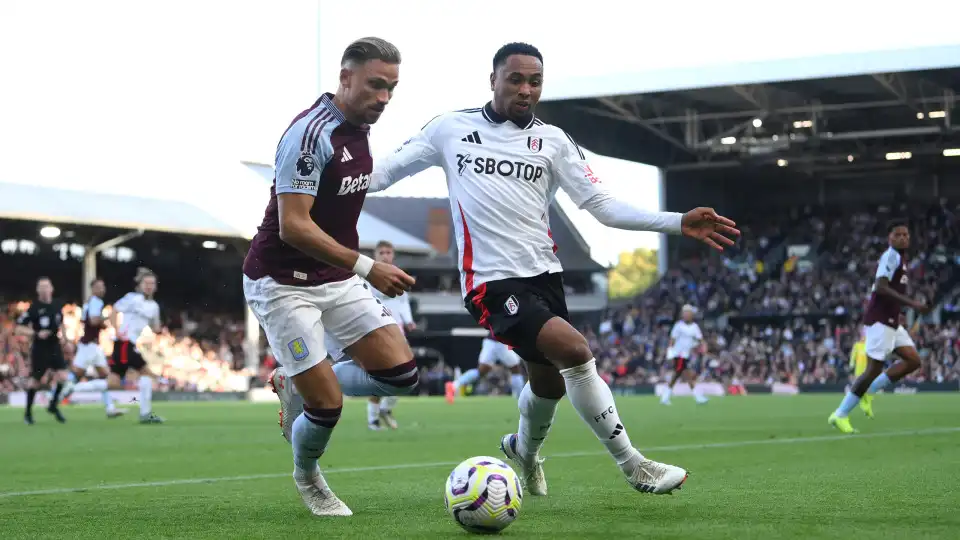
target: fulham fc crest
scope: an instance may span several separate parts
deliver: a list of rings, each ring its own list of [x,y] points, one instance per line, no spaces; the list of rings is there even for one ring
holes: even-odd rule
[[[517,299],[514,295],[510,295],[505,302],[504,307],[506,312],[510,315],[517,315],[519,308],[519,303]]]
[[[543,139],[538,137],[528,137],[527,141],[527,145],[529,150],[534,153],[540,152],[543,143]]]

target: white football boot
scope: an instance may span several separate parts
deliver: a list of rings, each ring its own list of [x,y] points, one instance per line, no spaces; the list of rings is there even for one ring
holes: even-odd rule
[[[545,496],[547,493],[547,485],[542,465],[544,459],[536,456],[529,460],[523,459],[517,451],[517,434],[514,433],[505,435],[501,438],[500,447],[505,456],[509,459],[521,469],[521,474],[523,487],[528,493],[539,496]]]
[[[352,511],[330,489],[321,475],[309,483],[301,483],[295,479],[296,486],[303,502],[313,515],[320,516],[353,516]]]
[[[682,468],[643,458],[635,459],[636,463],[631,470],[629,464],[625,464],[625,468],[632,471],[626,474],[626,480],[637,490],[644,493],[663,494],[669,494],[675,490],[679,490],[688,477],[688,472]]]
[[[292,443],[292,427],[295,420],[299,414],[303,411],[304,401],[296,392],[293,381],[288,378],[282,368],[278,366],[270,375],[269,380],[273,392],[276,393],[280,401],[279,422],[283,436],[288,443]]]

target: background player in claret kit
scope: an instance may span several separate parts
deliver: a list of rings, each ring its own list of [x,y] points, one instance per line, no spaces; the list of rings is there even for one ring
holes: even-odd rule
[[[104,304],[105,284],[102,279],[95,279],[91,284],[91,296],[82,307],[81,319],[84,330],[78,344],[72,367],[73,372],[76,377],[83,377],[87,372],[89,368],[93,367],[97,375],[96,379],[74,384],[69,392],[82,391],[98,391],[102,393],[102,398],[108,418],[115,418],[124,415],[125,411],[116,409],[115,404],[110,395],[108,379],[109,373],[107,360],[99,344],[100,334],[105,325],[105,320],[103,314]]]
[[[24,421],[29,425],[33,425],[32,407],[38,388],[43,382],[50,381],[51,386],[55,385],[52,398],[47,409],[60,423],[64,423],[65,419],[59,409],[59,403],[67,378],[67,366],[63,355],[60,331],[63,320],[62,310],[64,305],[53,298],[54,289],[51,280],[46,277],[40,277],[36,285],[37,298],[23,314],[17,319],[17,335],[32,337],[31,354],[31,376],[28,383]]]
[[[694,320],[696,313],[696,308],[690,305],[683,305],[681,312],[681,320],[677,321],[670,332],[670,342],[667,353],[667,359],[672,361],[673,376],[661,397],[661,404],[669,405],[672,394],[672,389],[681,378],[690,385],[697,404],[705,404],[707,401],[697,383],[697,373],[691,362],[694,352],[698,352],[702,356],[706,351],[706,345],[703,341],[703,335],[701,329]]]
[[[113,352],[108,362],[110,373],[108,377],[109,388],[122,388],[122,380],[128,375],[137,378],[139,391],[140,424],[159,424],[165,421],[152,411],[153,381],[155,377],[137,347],[137,342],[145,328],[149,327],[156,335],[161,331],[160,310],[158,303],[154,299],[158,284],[156,275],[148,269],[140,267],[135,278],[136,288],[114,303],[111,318],[112,326],[117,329]]]
[[[418,385],[418,370],[409,346],[393,318],[369,290],[371,285],[392,298],[411,288],[415,280],[396,267],[359,254],[357,224],[373,168],[368,141],[369,130],[386,108],[399,79],[400,52],[390,42],[374,37],[360,39],[349,45],[342,56],[337,94],[326,94],[295,118],[282,137],[276,153],[275,176],[264,218],[245,258],[243,283],[245,300],[261,324],[280,367],[271,375],[271,383],[281,401],[281,429],[293,448],[295,484],[305,505],[314,515],[351,516],[351,511],[329,488],[317,465],[341,414],[343,396],[388,396],[413,393]],[[333,366],[327,359],[326,338],[336,338],[352,359]]]
[[[562,274],[546,215],[557,190],[562,188],[581,209],[586,209],[607,227],[686,234],[719,249],[734,242],[729,237],[738,235],[733,222],[716,214],[712,209],[699,208],[685,214],[646,212],[607,193],[577,145],[563,130],[539,121],[533,113],[541,94],[544,75],[542,55],[534,46],[512,42],[495,53],[489,83],[495,97],[483,107],[438,115],[391,156],[377,162],[370,190],[380,190],[431,166],[444,167],[458,246],[462,289],[466,307],[481,326],[488,328],[499,341],[511,344],[526,363],[529,380],[519,397],[520,419],[518,432],[503,436],[500,448],[519,466],[529,493],[547,493],[539,451],[551,427],[558,402],[566,394],[577,412],[608,451],[629,483],[640,492],[668,493],[680,487],[688,475],[684,469],[649,460],[634,448],[618,413],[611,390],[598,373],[587,340],[569,323]]]
[[[456,381],[448,382],[447,400],[452,402],[461,387],[473,384],[487,375],[495,364],[499,363],[511,371],[511,392],[514,397],[518,397],[522,391],[525,383],[521,365],[521,357],[509,346],[497,341],[492,337],[484,337],[478,360],[478,366],[463,373]]]
[[[864,317],[867,356],[870,360],[864,373],[857,378],[837,409],[829,418],[829,423],[844,433],[856,433],[849,420],[848,415],[865,394],[873,394],[893,384],[920,367],[920,358],[913,340],[901,322],[902,307],[909,307],[922,314],[930,311],[929,304],[910,298],[907,294],[908,283],[906,254],[910,244],[910,233],[906,222],[898,220],[890,223],[888,227],[888,249],[881,255],[876,273],[876,279]],[[892,352],[901,358],[884,372],[884,361]],[[866,412],[873,417],[872,407],[868,406]]]
[[[368,413],[367,417],[368,427],[373,430],[378,430],[385,426],[395,430],[399,426],[392,412],[398,401],[397,396],[370,396],[368,403]],[[409,295],[405,294],[394,297],[387,296],[374,288],[372,292],[377,299],[386,307],[395,320],[399,328],[404,335],[416,329],[416,324],[413,318]],[[380,240],[376,246],[375,251],[375,261],[391,265],[394,263],[395,251],[393,244],[386,240]]]

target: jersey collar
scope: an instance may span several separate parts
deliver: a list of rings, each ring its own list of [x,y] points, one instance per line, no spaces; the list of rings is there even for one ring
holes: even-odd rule
[[[320,99],[322,105],[329,111],[342,123],[346,122],[345,116],[337,107],[333,102],[334,94],[330,93],[324,93]]]
[[[487,121],[497,124],[502,124],[510,119],[496,112],[493,107],[491,101],[486,104],[482,109],[482,114]],[[510,121],[521,129],[528,129],[533,126],[535,119],[535,115],[531,114],[518,121]]]

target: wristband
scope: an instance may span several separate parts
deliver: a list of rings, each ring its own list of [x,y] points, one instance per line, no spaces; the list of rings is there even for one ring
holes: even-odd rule
[[[374,260],[362,254],[359,254],[358,258],[353,268],[353,272],[362,278],[366,279],[374,265]]]

